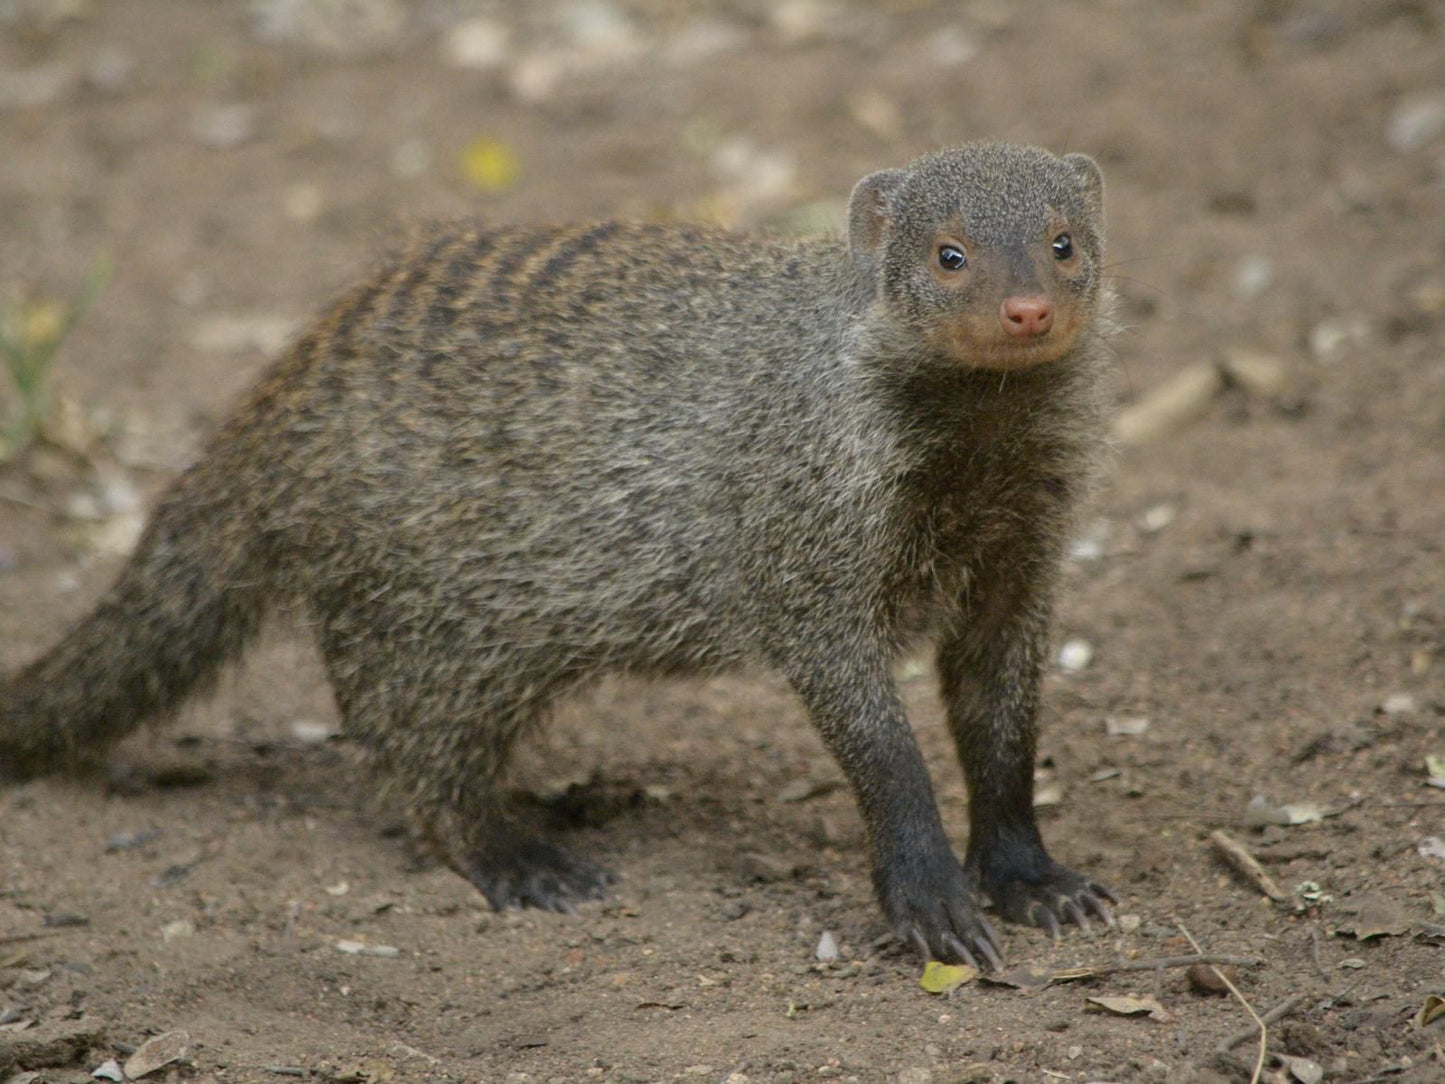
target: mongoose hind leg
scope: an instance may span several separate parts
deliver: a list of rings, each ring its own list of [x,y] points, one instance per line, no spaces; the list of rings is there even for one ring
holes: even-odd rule
[[[482,892],[495,911],[529,907],[572,914],[576,913],[574,901],[605,899],[616,878],[611,872],[552,843],[531,837],[504,818],[493,823],[484,840],[472,841],[466,853],[450,860],[452,867]]]
[[[393,612],[379,613],[373,604],[363,616],[354,606],[322,621],[318,637],[347,732],[379,766],[383,784],[402,799],[420,841],[481,892],[495,910],[529,907],[571,913],[575,901],[604,898],[615,877],[607,870],[531,834],[505,813],[499,785],[517,738],[530,727],[545,705],[536,681],[525,690],[511,688],[504,675],[537,674],[524,660],[461,656],[453,647],[477,630],[439,630],[437,620],[424,621],[427,636],[417,635],[410,616]]]

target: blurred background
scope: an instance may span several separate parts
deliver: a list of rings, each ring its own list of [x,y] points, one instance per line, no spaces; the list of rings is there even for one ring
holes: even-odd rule
[[[1071,551],[1040,782],[1050,846],[1121,890],[1140,952],[1167,955],[1173,912],[1203,936],[1269,957],[1269,974],[1250,980],[1261,1007],[1303,985],[1333,996],[1346,957],[1357,993],[1312,1014],[1295,1052],[1348,1077],[1429,1069],[1428,1033],[1405,1028],[1423,990],[1439,986],[1438,947],[1389,934],[1355,947],[1343,908],[1375,892],[1406,916],[1388,930],[1439,923],[1442,820],[1427,791],[1445,754],[1445,4],[1435,0],[877,0],[0,0],[0,616],[0,668],[29,659],[100,592],[134,539],[150,496],[192,456],[238,392],[410,222],[462,214],[490,221],[695,218],[791,234],[838,230],[856,178],[942,145],[991,137],[1095,155],[1107,177],[1111,281],[1119,295],[1117,464]],[[1210,1064],[1211,1043],[1241,1022],[1178,984],[1160,987],[1181,1018],[1171,1030],[1071,1024],[1074,994],[1049,992],[1036,1015],[981,996],[955,1018],[916,1001],[911,961],[882,953],[850,800],[834,785],[776,800],[788,782],[832,770],[788,698],[774,687],[730,678],[673,694],[610,689],[566,716],[561,749],[624,780],[666,780],[672,815],[633,814],[597,844],[630,892],[662,886],[631,918],[588,918],[593,941],[531,918],[470,937],[487,919],[448,881],[407,880],[391,847],[344,818],[261,820],[287,842],[226,827],[249,800],[201,789],[148,806],[41,788],[3,817],[13,898],[89,907],[92,1014],[135,1032],[201,1014],[221,965],[241,974],[209,1026],[248,1064],[365,1048],[379,1032],[488,1073],[517,1066],[571,1080],[604,1048],[639,1081],[676,1077],[702,1052],[718,1071],[751,1050],[759,1080],[844,1076],[928,1081],[962,1059],[992,1061],[1035,1080],[1039,1068],[1117,1072],[1110,1080]],[[392,971],[389,1008],[315,1008],[314,990],[336,985],[321,958],[267,963],[302,931],[390,921],[378,934],[434,952],[425,982]],[[227,847],[203,868],[205,891],[153,889],[138,865],[127,896],[98,903],[81,877],[112,821],[138,811]],[[1288,917],[1260,907],[1208,858],[1207,831],[1239,823],[1254,796],[1333,809],[1328,825],[1253,829],[1284,880],[1319,890]],[[272,651],[206,720],[202,733],[287,735],[296,717],[332,718],[324,686],[293,642]],[[922,660],[901,678],[951,826],[961,840],[965,801]],[[476,1038],[455,1016],[488,966],[495,975],[553,974],[544,995],[519,982]],[[755,878],[726,866],[740,847],[792,856],[801,839],[820,851],[802,873]],[[178,941],[156,968],[101,963],[152,957],[161,920],[213,922],[212,940]],[[419,893],[381,917],[319,884],[371,884],[371,891]],[[812,954],[822,924],[838,931],[845,963],[819,977]],[[606,971],[600,995],[585,962],[552,974],[558,936]],[[303,758],[290,790],[345,782]],[[244,768],[219,787],[249,788],[250,753],[202,745]],[[31,999],[65,1009],[61,978]],[[842,980],[873,975],[871,1002]],[[1018,956],[1045,949],[1014,930]],[[828,1003],[796,1020],[780,1006]],[[563,1029],[531,1046],[540,1019]],[[301,1029],[297,1005],[327,1025]],[[404,917],[463,914],[458,925]]]

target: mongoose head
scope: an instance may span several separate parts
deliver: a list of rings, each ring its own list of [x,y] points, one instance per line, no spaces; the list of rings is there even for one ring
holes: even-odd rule
[[[1038,148],[996,143],[975,143],[922,157],[903,169],[884,170],[864,177],[855,188],[850,203],[849,244],[854,260],[872,280],[886,314],[929,349],[960,365],[997,370],[1021,369],[1063,359],[1092,324],[1099,301],[1103,252],[1103,179],[1096,162],[1082,154],[1055,155]]]

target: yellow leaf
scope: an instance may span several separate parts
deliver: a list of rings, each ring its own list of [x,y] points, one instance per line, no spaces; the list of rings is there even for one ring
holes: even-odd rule
[[[979,973],[975,968],[965,965],[949,965],[930,960],[926,964],[919,983],[925,991],[937,995],[944,995],[975,979]]]
[[[494,139],[479,137],[468,143],[461,153],[461,166],[464,178],[473,186],[487,192],[500,192],[512,187],[518,180],[520,166],[516,154],[506,145]]]

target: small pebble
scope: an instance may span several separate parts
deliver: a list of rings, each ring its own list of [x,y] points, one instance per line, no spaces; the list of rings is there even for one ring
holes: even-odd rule
[[[1069,544],[1069,557],[1077,561],[1093,561],[1101,559],[1104,555],[1107,542],[1112,533],[1112,525],[1106,519],[1096,519],[1086,530]]]
[[[134,59],[131,54],[116,46],[106,45],[97,50],[86,66],[85,75],[86,85],[96,92],[107,95],[116,95],[123,91],[129,82],[134,69]]]
[[[158,828],[132,832],[119,832],[108,838],[104,846],[105,853],[115,853],[136,848],[144,845],[157,839],[162,834]]]
[[[1058,654],[1058,663],[1061,669],[1067,672],[1078,672],[1088,667],[1094,657],[1094,650],[1091,644],[1085,640],[1076,638],[1066,641],[1062,646]]]
[[[1258,254],[1250,254],[1241,258],[1234,268],[1233,291],[1236,297],[1247,301],[1257,299],[1271,287],[1275,280],[1275,271],[1272,263],[1268,258]]]
[[[1423,149],[1445,133],[1445,97],[1437,96],[1411,98],[1400,103],[1391,115],[1386,127],[1386,140],[1392,149],[1403,156]]]
[[[1035,788],[1032,803],[1035,808],[1042,808],[1057,805],[1062,802],[1064,793],[1062,784],[1055,780],[1039,783]]]
[[[1427,836],[1420,840],[1416,848],[1419,855],[1426,858],[1445,859],[1445,839],[1433,836]]]
[[[426,142],[420,139],[408,139],[397,145],[392,151],[390,165],[393,175],[402,179],[418,177],[426,173],[431,165],[431,152]]]
[[[92,1071],[90,1075],[95,1079],[121,1082],[126,1079],[119,1063],[114,1059],[109,1059]]]
[[[774,883],[788,880],[793,874],[792,864],[771,856],[750,852],[740,856],[738,863],[740,873],[744,880],[766,883]]]
[[[1144,734],[1150,726],[1150,721],[1147,717],[1139,716],[1126,716],[1118,717],[1110,716],[1105,719],[1106,734],[1111,737],[1124,736],[1138,736]]]
[[[338,951],[352,955],[362,955],[387,958],[391,958],[400,956],[400,950],[394,946],[384,945],[373,945],[362,942],[343,940],[335,943],[335,947]]]
[[[1414,713],[1418,707],[1415,697],[1407,693],[1396,693],[1386,698],[1381,705],[1381,711],[1388,716],[1406,715]]]
[[[1316,360],[1326,363],[1336,360],[1348,346],[1363,343],[1369,338],[1369,324],[1363,317],[1353,316],[1328,319],[1311,328],[1308,338],[1309,349]]]
[[[833,962],[838,960],[840,955],[838,944],[832,932],[824,930],[815,949],[815,955],[818,960],[824,962]]]
[[[283,197],[283,209],[288,219],[303,224],[313,222],[320,214],[324,206],[324,197],[321,189],[317,184],[303,182],[291,185],[285,191]]]
[[[57,101],[67,93],[74,82],[75,74],[67,64],[56,62],[22,69],[0,68],[0,109],[15,109],[32,108],[49,105]]]
[[[865,88],[849,98],[848,107],[851,115],[855,121],[872,134],[885,141],[892,141],[901,138],[903,131],[903,114],[895,101],[873,88]]]
[[[508,26],[496,19],[483,16],[462,21],[453,26],[444,37],[442,47],[444,57],[453,67],[477,71],[496,69],[507,59],[511,42],[511,31]]]
[[[760,146],[745,138],[735,138],[723,142],[713,155],[711,165],[715,173],[729,181],[736,187],[737,193],[745,202],[759,204],[786,199],[793,191],[797,173],[797,162],[791,152]]]
[[[526,104],[540,104],[552,98],[558,86],[568,71],[571,59],[559,50],[532,53],[521,58],[513,64],[507,74],[507,84],[514,97]]]
[[[1227,350],[1222,364],[1226,372],[1235,385],[1253,394],[1268,397],[1277,397],[1287,390],[1288,380],[1286,367],[1278,358],[1263,352],[1246,348],[1233,348]]]
[[[253,0],[249,5],[252,31],[259,40],[302,46],[335,53],[352,54],[372,53],[396,46],[407,31],[409,12],[400,0]]]
[[[292,737],[305,744],[312,745],[324,743],[338,732],[335,727],[323,721],[303,718],[292,721],[289,727]]]
[[[199,107],[193,112],[189,128],[192,138],[203,145],[216,149],[229,149],[239,146],[251,139],[254,133],[255,109],[251,105],[239,104],[211,105]]]
[[[1215,966],[1197,963],[1188,968],[1186,974],[1191,987],[1197,992],[1214,995],[1220,995],[1229,993],[1228,987],[1218,973]],[[1226,966],[1218,969],[1232,982],[1237,982],[1238,975],[1234,968]]]
[[[785,0],[771,8],[770,16],[773,27],[785,44],[795,45],[820,36],[831,26],[838,22],[838,14],[833,5],[823,0]]]
[[[708,17],[702,17],[692,21],[674,34],[664,47],[663,56],[666,61],[676,67],[685,67],[712,57],[737,50],[747,41],[744,33],[735,24]]]
[[[1177,516],[1178,509],[1174,504],[1167,502],[1162,502],[1147,508],[1140,518],[1139,527],[1148,534],[1157,533],[1170,525]]]
[[[583,52],[585,60],[594,62],[621,59],[634,55],[642,49],[643,41],[639,32],[626,12],[610,0],[574,0],[562,9],[563,27],[572,43]]]
[[[944,67],[958,67],[973,59],[981,50],[976,38],[962,27],[951,25],[939,30],[929,38],[926,48],[933,61]]]
[[[267,314],[249,315],[218,315],[204,319],[194,328],[190,336],[190,343],[196,349],[210,353],[241,353],[255,351],[269,356],[277,353],[288,344],[296,329],[296,322],[285,317]]]

